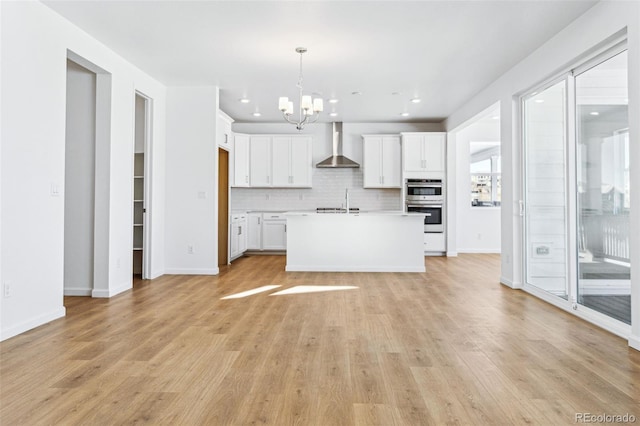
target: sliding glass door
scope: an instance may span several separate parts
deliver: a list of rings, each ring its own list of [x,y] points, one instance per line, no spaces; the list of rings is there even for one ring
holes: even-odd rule
[[[567,300],[568,294],[567,263],[567,228],[566,165],[565,157],[567,126],[566,119],[567,83],[564,79],[546,88],[532,93],[523,100],[525,190],[524,202],[525,206],[525,283]]]
[[[628,102],[627,77],[627,52],[623,51],[575,76],[576,98],[577,186],[578,268],[577,303],[630,325],[630,276],[629,231],[630,192],[629,171]]]
[[[522,98],[523,150],[524,276],[525,289],[549,300],[557,300],[559,305],[579,310],[592,319],[619,328],[630,323],[630,277],[629,222],[630,204],[627,53],[623,43],[576,67],[551,83],[534,90]]]

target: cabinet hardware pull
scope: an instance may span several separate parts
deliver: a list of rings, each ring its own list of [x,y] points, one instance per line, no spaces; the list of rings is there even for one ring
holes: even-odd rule
[[[242,226],[239,226],[238,230],[239,228],[238,235],[242,235]]]

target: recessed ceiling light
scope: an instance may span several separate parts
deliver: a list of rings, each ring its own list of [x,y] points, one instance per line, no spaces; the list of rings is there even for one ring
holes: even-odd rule
[[[338,113],[336,112],[331,112],[329,115],[332,117],[334,117],[338,115]]]
[[[535,102],[538,103],[544,103],[544,100],[542,99],[536,99]]]
[[[590,115],[594,116],[598,116],[599,114],[600,113],[596,111],[592,111],[591,113],[590,111]]]
[[[261,115],[261,113],[259,112],[254,112],[252,115],[255,117],[260,117]]]
[[[407,112],[402,112],[404,113],[399,114],[404,117],[408,117],[409,115],[409,113]]]
[[[241,98],[240,97],[239,102],[245,104],[250,103],[250,99],[245,98]]]
[[[329,103],[334,104],[339,102],[339,100],[335,98],[332,98],[328,100]]]
[[[363,94],[359,91],[355,91],[350,94],[354,95],[359,95]]]
[[[410,100],[412,101],[411,102],[415,104],[420,103],[421,101],[421,99],[419,98],[414,98]]]

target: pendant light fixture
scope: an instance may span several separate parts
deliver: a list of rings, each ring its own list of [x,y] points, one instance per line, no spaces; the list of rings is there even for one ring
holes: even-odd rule
[[[300,69],[298,82],[296,86],[299,91],[299,115],[297,120],[293,118],[293,102],[289,101],[288,97],[279,97],[279,108],[282,113],[285,120],[290,123],[295,125],[299,131],[303,129],[306,124],[312,123],[316,122],[319,117],[319,113],[323,111],[323,100],[320,98],[316,98],[312,100],[312,97],[308,95],[303,95],[303,84],[302,61],[302,57],[305,52],[307,52],[307,49],[303,47],[299,47],[294,50],[300,54]]]

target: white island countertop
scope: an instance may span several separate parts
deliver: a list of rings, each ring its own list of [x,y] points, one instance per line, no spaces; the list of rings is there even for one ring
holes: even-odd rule
[[[424,225],[424,214],[410,214],[400,211],[377,211],[353,213],[322,213],[299,211],[285,212],[287,219],[287,271],[412,272],[425,272],[424,245],[423,237]]]

